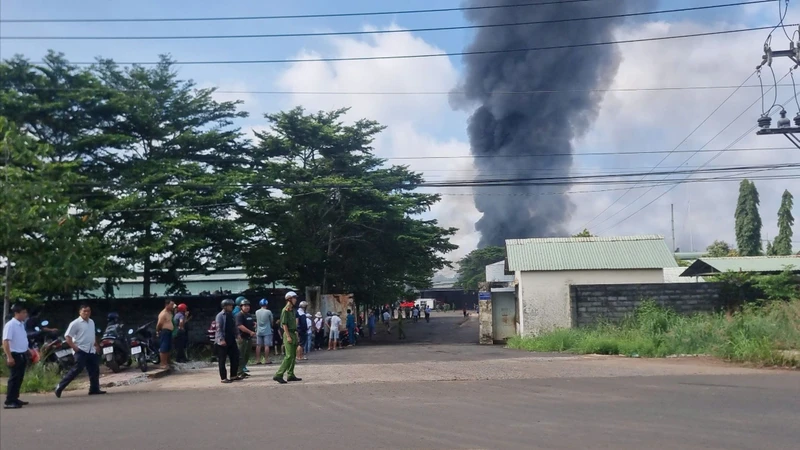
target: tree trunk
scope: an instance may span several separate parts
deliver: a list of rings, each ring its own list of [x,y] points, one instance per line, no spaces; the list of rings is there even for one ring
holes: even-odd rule
[[[143,273],[143,291],[142,296],[145,298],[150,298],[151,294],[151,264],[150,255],[151,254],[147,253],[144,258]],[[149,225],[146,231],[145,239],[146,245],[150,245],[152,237],[152,232]]]
[[[11,262],[10,257],[7,257],[5,273],[5,285],[3,307],[3,315],[2,320],[0,323],[4,324],[9,313],[10,305],[10,278]]]

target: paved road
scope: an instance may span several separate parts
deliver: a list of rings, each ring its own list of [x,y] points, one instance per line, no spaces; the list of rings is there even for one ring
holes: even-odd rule
[[[146,449],[295,448],[309,446],[327,449],[565,449],[588,448],[629,449],[792,449],[800,442],[800,372],[743,369],[695,361],[639,360],[607,358],[542,357],[456,342],[452,344],[438,332],[428,337],[435,342],[426,346],[419,344],[432,328],[420,329],[409,345],[374,344],[338,352],[325,352],[299,370],[308,374],[308,383],[280,386],[269,382],[265,368],[257,368],[255,379],[227,386],[213,381],[213,371],[169,377],[153,383],[112,390],[110,395],[98,398],[72,391],[59,400],[52,395],[28,397],[32,404],[21,410],[0,412],[0,443],[12,450],[113,448]],[[411,382],[413,371],[392,382],[386,382],[387,372],[435,367],[438,372],[466,366],[472,371],[499,367],[500,371],[481,381],[447,381],[445,376]],[[361,375],[348,383],[324,384],[319,377],[348,370]],[[427,354],[406,364],[388,356],[392,364],[374,362],[378,350],[382,354]],[[444,333],[457,326],[455,317],[449,326],[444,319],[439,325]],[[180,380],[211,380],[201,388]],[[500,379],[507,366],[515,378]],[[437,360],[443,355],[453,361]]]

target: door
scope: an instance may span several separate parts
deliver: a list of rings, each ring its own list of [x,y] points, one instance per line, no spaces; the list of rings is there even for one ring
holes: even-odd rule
[[[503,341],[516,334],[516,310],[515,297],[513,292],[492,292],[492,319],[493,339],[496,341]]]

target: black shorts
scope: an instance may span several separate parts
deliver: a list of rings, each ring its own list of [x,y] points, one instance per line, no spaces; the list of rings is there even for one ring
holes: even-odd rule
[[[308,337],[308,335],[305,331],[298,336],[298,346],[302,346],[304,347],[306,345]]]

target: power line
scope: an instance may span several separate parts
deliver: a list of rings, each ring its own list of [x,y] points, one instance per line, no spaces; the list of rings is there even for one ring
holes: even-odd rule
[[[232,35],[228,34],[206,35],[118,36],[0,36],[0,40],[147,40],[204,40],[280,38],[315,37],[345,36],[408,33],[432,32],[505,27],[527,26],[610,19],[698,11],[751,5],[772,2],[776,0],[751,0],[742,2],[681,8],[587,17],[494,24],[486,24],[406,29],[367,30],[266,34],[248,34]]]
[[[498,158],[517,158],[540,157],[571,157],[594,156],[610,156],[653,155],[667,153],[707,153],[721,151],[716,149],[710,150],[698,149],[700,150],[679,150],[671,151],[667,150],[647,151],[617,151],[595,152],[575,153],[561,152],[549,154],[541,153],[510,155],[460,155],[438,156],[404,156],[380,158],[387,160],[423,160],[456,159],[474,158],[475,159]],[[796,147],[751,147],[747,148],[724,149],[725,151],[738,152],[761,151],[773,151],[792,150]]]
[[[611,230],[640,212],[677,187],[679,185],[675,185],[658,196],[625,218],[605,230]],[[730,146],[733,146],[757,128],[757,126],[752,126],[752,127],[730,144]],[[759,101],[757,100],[738,116],[727,126],[726,125],[725,130],[750,109],[753,106]],[[725,150],[720,150],[717,155],[716,155],[704,163],[703,166],[710,163],[722,154]],[[692,176],[690,174],[684,179],[688,179]],[[789,101],[793,98],[791,97],[786,100]],[[760,179],[757,177],[753,177],[753,179]],[[797,94],[793,95],[796,99]]]
[[[507,5],[491,5],[467,7],[458,7],[427,9],[359,12],[341,13],[326,13],[295,15],[238,16],[220,17],[170,18],[142,18],[70,19],[8,19],[0,20],[0,23],[109,23],[132,22],[157,22],[228,21],[275,20],[286,20],[320,18],[353,17],[390,15],[422,14],[477,10],[486,10],[523,7],[531,7],[572,3],[585,3],[597,0],[562,0],[558,1],[532,2]]]
[[[729,85],[705,85],[701,86],[675,86],[628,88],[582,89],[542,89],[518,91],[498,91],[486,92],[490,95],[524,95],[591,92],[649,92],[672,91],[707,90],[756,89],[760,89],[761,85],[745,85],[741,86]],[[238,95],[369,95],[405,96],[410,95],[440,95],[465,94],[466,91],[453,90],[449,91],[302,91],[280,90],[228,90],[220,89],[216,86],[210,86],[209,89],[214,89],[214,93]],[[71,88],[67,87],[26,87],[17,90],[24,93],[44,91],[84,92],[109,91],[131,93],[155,93],[163,91],[156,89],[125,89],[102,87]],[[792,84],[778,84],[777,87],[792,87]]]
[[[739,91],[739,87],[732,92],[715,108],[684,138],[654,166],[652,170],[654,170],[679,148],[705,124]],[[578,230],[586,229],[592,221],[593,222],[604,214],[627,195],[631,191],[627,191],[618,197],[597,215],[590,220]],[[752,78],[756,71],[752,71],[740,85],[740,87],[744,85]],[[620,212],[622,210],[619,210],[596,225],[598,227]]]
[[[266,64],[306,63],[315,62],[342,62],[388,60],[419,59],[442,57],[532,52],[537,51],[584,48],[611,45],[650,42],[733,34],[754,31],[760,31],[773,28],[771,27],[751,27],[745,28],[667,36],[599,42],[523,48],[515,49],[481,50],[419,54],[371,56],[313,58],[305,59],[301,58],[285,59],[241,60],[173,61],[173,65],[229,65]],[[158,65],[163,63],[152,61],[115,62],[120,65]],[[93,65],[98,62],[73,62],[74,65]],[[797,24],[789,24],[786,26],[797,26]],[[44,64],[41,60],[38,64]]]

